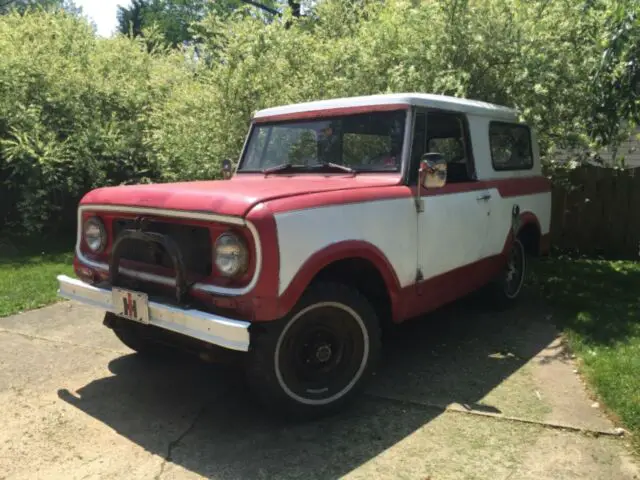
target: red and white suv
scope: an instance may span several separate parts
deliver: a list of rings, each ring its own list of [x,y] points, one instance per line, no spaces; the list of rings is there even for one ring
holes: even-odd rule
[[[248,378],[261,399],[291,414],[313,415],[332,410],[352,398],[365,382],[379,357],[382,326],[415,317],[485,286],[497,301],[512,302],[521,292],[528,255],[544,253],[549,249],[550,183],[541,173],[536,137],[512,109],[474,101],[427,94],[394,94],[313,102],[266,109],[255,114],[237,169],[223,180],[101,188],[87,193],[79,207],[75,269],[78,279],[59,275],[60,295],[106,310],[105,322],[126,345],[141,353],[155,353],[164,345],[211,353],[221,349],[243,352]]]

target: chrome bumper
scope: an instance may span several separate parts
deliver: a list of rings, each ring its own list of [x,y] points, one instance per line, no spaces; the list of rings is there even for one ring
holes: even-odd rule
[[[239,351],[248,351],[250,341],[248,328],[251,323],[223,317],[198,310],[180,308],[150,301],[149,306],[149,316],[150,324],[155,326],[226,348]],[[59,296],[108,311],[114,311],[112,303],[112,293],[110,289],[98,288],[82,281],[60,274],[57,278],[59,285]]]

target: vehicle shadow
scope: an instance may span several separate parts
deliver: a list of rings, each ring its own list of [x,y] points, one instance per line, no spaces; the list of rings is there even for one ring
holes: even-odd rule
[[[348,409],[330,418],[297,424],[283,422],[267,415],[243,384],[241,372],[229,367],[205,365],[188,359],[170,360],[154,363],[129,355],[113,360],[109,366],[113,376],[95,380],[72,393],[61,389],[58,397],[114,429],[119,433],[149,451],[168,459],[171,463],[208,478],[336,478],[344,475],[393,446],[440,415],[446,405],[454,402],[484,411],[500,413],[499,406],[483,403],[482,399],[555,339],[555,329],[545,321],[546,315],[532,296],[509,311],[496,313],[476,298],[469,298],[404,326],[385,341],[383,362],[365,396]]]

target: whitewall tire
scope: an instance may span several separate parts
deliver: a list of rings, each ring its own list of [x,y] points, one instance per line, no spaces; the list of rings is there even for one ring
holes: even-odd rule
[[[334,411],[354,398],[361,389],[372,372],[380,353],[380,330],[377,316],[368,300],[359,292],[351,287],[335,283],[319,283],[311,286],[290,315],[278,321],[264,325],[262,330],[252,334],[252,343],[248,357],[247,374],[250,385],[264,403],[287,416],[304,417],[314,417]]]

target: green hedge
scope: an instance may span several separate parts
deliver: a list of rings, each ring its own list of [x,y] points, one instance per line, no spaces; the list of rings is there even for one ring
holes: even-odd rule
[[[1,215],[10,226],[15,224],[28,230],[63,227],[73,223],[73,212],[80,197],[92,187],[155,180],[163,178],[163,167],[149,149],[147,133],[150,128],[150,111],[162,105],[176,85],[190,77],[177,59],[167,55],[150,55],[137,43],[124,38],[110,40],[98,39],[85,21],[64,13],[39,13],[23,16],[11,15],[0,17],[0,172],[2,184]]]
[[[0,15],[0,229],[9,226],[31,231],[67,229],[74,224],[74,213],[79,198],[92,187],[128,183],[214,178],[222,158],[238,158],[250,117],[257,108],[305,100],[386,92],[421,91],[469,97],[515,106],[538,130],[545,153],[560,140],[586,140],[595,98],[593,79],[605,52],[613,1],[597,0],[530,1],[508,0],[406,1],[362,1],[363,8],[348,7],[355,2],[320,0],[312,15],[298,20],[285,17],[268,24],[247,14],[224,20],[210,15],[198,27],[201,42],[197,56],[190,50],[153,50],[150,39],[97,38],[84,19],[60,12]]]

